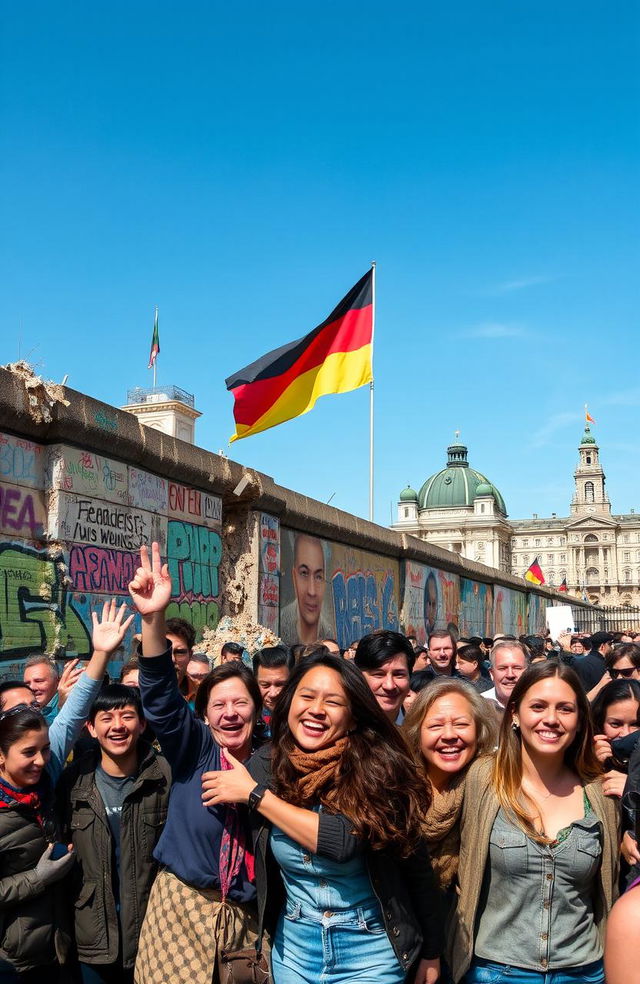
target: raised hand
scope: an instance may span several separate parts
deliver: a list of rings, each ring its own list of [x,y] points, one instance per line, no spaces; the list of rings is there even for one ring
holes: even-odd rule
[[[73,688],[84,671],[84,667],[78,664],[81,662],[77,658],[68,661],[65,665],[60,677],[57,689],[58,691],[58,705],[60,709],[63,706]]]
[[[102,618],[99,622],[97,612],[91,612],[93,625],[92,640],[94,651],[110,654],[120,646],[129,627],[133,621],[134,615],[130,615],[123,621],[127,606],[124,602],[118,610],[116,601],[114,597],[110,602],[105,602],[103,606]]]
[[[161,563],[159,544],[153,541],[150,559],[148,549],[144,544],[140,549],[140,565],[129,585],[129,592],[139,613],[144,617],[156,613],[164,612],[170,600],[172,586],[167,565]]]

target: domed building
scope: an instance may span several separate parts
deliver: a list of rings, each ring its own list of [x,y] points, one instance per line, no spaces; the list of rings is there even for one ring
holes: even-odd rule
[[[511,571],[510,552],[511,526],[507,520],[507,509],[502,495],[486,476],[469,465],[466,446],[459,442],[459,433],[447,450],[446,466],[426,480],[418,492],[409,486],[400,493],[397,522],[393,524],[393,529],[412,534],[459,554],[465,558],[481,562],[504,571]]]
[[[640,605],[640,515],[633,510],[626,514],[613,514],[609,497],[605,489],[605,474],[599,458],[599,446],[587,423],[578,448],[579,460],[574,472],[574,492],[568,516],[539,517],[535,512],[530,519],[508,520],[505,502],[497,487],[467,462],[467,448],[457,440],[447,448],[447,466],[429,477],[418,492],[408,486],[400,493],[397,520],[391,527],[437,544],[464,557],[521,577],[536,558],[548,585],[559,587],[565,580],[569,591],[594,603],[615,606]]]

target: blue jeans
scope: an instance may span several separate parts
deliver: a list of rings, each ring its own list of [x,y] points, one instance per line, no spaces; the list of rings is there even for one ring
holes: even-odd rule
[[[274,984],[353,984],[404,984],[405,975],[388,938],[378,905],[324,914],[316,910],[305,910],[298,904],[280,914],[272,950],[272,969]]]
[[[602,959],[581,967],[542,972],[525,969],[492,962],[481,958],[475,958],[469,970],[463,980],[463,984],[604,984],[605,980]]]

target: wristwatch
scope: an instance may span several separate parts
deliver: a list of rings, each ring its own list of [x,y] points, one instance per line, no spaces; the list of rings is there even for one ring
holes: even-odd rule
[[[264,796],[268,789],[268,786],[263,784],[256,784],[249,794],[247,804],[250,811],[257,810]]]

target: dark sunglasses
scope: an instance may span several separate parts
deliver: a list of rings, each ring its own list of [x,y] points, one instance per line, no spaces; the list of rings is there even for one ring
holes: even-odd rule
[[[632,678],[637,668],[632,666],[631,668],[619,669],[611,669],[609,672],[612,679],[616,679],[619,677],[628,678]]]
[[[0,722],[4,720],[8,717],[18,713],[19,712],[30,711],[38,714],[42,717],[42,712],[40,707],[37,702],[34,701],[28,704],[24,703],[18,704],[7,710],[0,713]]]

